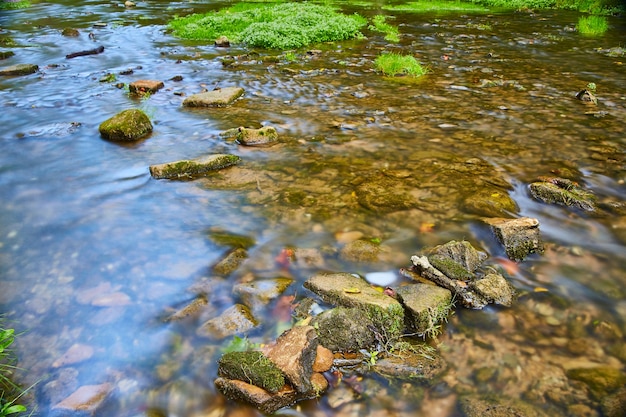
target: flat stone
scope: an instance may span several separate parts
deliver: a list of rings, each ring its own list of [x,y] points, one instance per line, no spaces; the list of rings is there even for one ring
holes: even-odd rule
[[[5,67],[0,69],[0,76],[15,76],[28,75],[37,72],[39,69],[38,65],[34,64],[16,64],[11,66]]]
[[[153,129],[151,122],[147,115],[142,111],[138,109],[129,109],[123,111],[101,123],[99,127],[99,132],[104,139],[115,141],[136,141],[148,135]]]
[[[80,415],[94,415],[104,402],[112,390],[113,389],[112,385],[108,383],[97,385],[83,385],[68,397],[52,407],[54,414],[61,415],[61,411],[76,413]]]
[[[495,218],[487,219],[484,221],[491,226],[494,233],[497,238],[504,247],[507,255],[511,260],[522,261],[527,256],[532,253],[542,253],[544,249],[539,230],[539,221],[533,218],[524,217],[516,219]]]
[[[291,405],[297,401],[299,394],[296,390],[286,385],[283,389],[276,393],[272,394],[261,388],[243,381],[237,380],[231,380],[219,377],[214,381],[216,388],[229,399],[237,401],[243,401],[251,404],[265,414],[271,414],[284,407]]]
[[[452,306],[452,293],[447,289],[441,287],[425,284],[418,283],[403,286],[396,289],[397,298],[405,308],[405,321],[408,329],[421,335],[431,333],[446,319]]]
[[[278,142],[278,134],[275,128],[271,126],[265,126],[259,129],[255,129],[240,127],[236,135],[236,139],[239,144],[246,146],[270,146]]]
[[[210,172],[218,170],[234,165],[241,160],[238,156],[227,154],[216,154],[190,160],[181,160],[163,164],[151,165],[149,169],[153,178],[160,179],[190,179],[210,173]]]
[[[312,369],[317,353],[318,340],[316,330],[311,326],[297,326],[285,332],[277,339],[276,344],[270,347],[265,353],[268,358],[278,366],[296,390],[301,393],[308,393],[312,391],[313,387],[311,383]]]
[[[515,298],[515,290],[507,280],[502,275],[494,273],[488,274],[482,279],[470,283],[470,288],[477,293],[488,302],[509,307],[511,306]]]
[[[244,94],[244,89],[240,87],[228,87],[206,92],[192,95],[186,98],[183,103],[183,106],[188,107],[224,107],[230,105],[238,98]]]
[[[477,250],[467,241],[454,241],[454,240],[435,247],[429,251],[429,258],[435,255],[445,257],[451,259],[470,272],[476,271],[487,257],[486,253]]]
[[[52,367],[57,368],[68,365],[82,362],[92,357],[94,353],[94,348],[89,345],[76,343],[69,348],[62,356],[53,362]]]
[[[157,92],[160,89],[164,87],[164,83],[162,81],[154,80],[137,80],[129,84],[129,89],[131,93],[140,94],[144,94],[148,93],[153,94]]]
[[[542,178],[543,181],[531,183],[528,188],[531,196],[537,200],[550,204],[555,204],[577,208],[584,211],[590,212],[594,212],[598,209],[596,201],[596,197],[593,193],[586,191],[581,188],[574,182],[567,179],[554,177]]]
[[[212,337],[218,339],[222,339],[226,337],[245,333],[258,325],[257,321],[246,306],[240,304],[236,304],[226,310],[218,317],[206,321],[196,332],[199,336]]]
[[[378,291],[365,280],[348,273],[322,273],[313,276],[304,283],[304,287],[315,293],[328,303],[334,305],[359,308],[373,321],[374,325],[378,331],[385,334],[390,338],[394,338],[400,335],[404,329],[404,311],[400,303],[393,298]]]

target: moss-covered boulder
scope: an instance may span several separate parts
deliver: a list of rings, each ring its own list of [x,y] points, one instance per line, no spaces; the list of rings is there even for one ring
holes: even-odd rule
[[[515,299],[516,292],[512,285],[501,275],[496,273],[490,273],[483,278],[471,283],[468,287],[489,303],[492,303],[508,307],[510,307]]]
[[[0,76],[19,76],[32,74],[38,71],[39,69],[38,65],[34,64],[16,64],[11,66],[0,68]]]
[[[244,89],[239,87],[227,87],[202,93],[195,94],[188,97],[183,101],[183,106],[188,107],[224,107],[229,105],[244,94]]]
[[[271,393],[275,393],[282,389],[285,384],[285,379],[280,369],[267,357],[262,352],[256,351],[247,351],[243,352],[230,352],[223,355],[218,362],[218,376],[226,378],[244,381],[251,384],[262,388]]]
[[[255,129],[240,127],[237,132],[236,139],[239,144],[246,146],[270,146],[276,144],[278,141],[278,134],[275,128],[271,126],[265,126],[259,129]]]
[[[533,218],[523,217],[516,219],[508,219],[498,218],[486,219],[485,222],[491,225],[495,235],[505,249],[508,258],[515,261],[523,261],[529,254],[536,253],[543,253],[543,245],[539,230],[539,221]]]
[[[378,343],[375,333],[370,330],[375,327],[372,319],[366,315],[363,314],[363,310],[356,308],[337,307],[325,311],[314,317],[311,323],[318,331],[319,343],[332,351],[339,352],[353,352],[363,349],[373,349]]]
[[[469,241],[457,241],[453,240],[444,244],[436,246],[429,251],[428,257],[432,264],[431,258],[446,258],[453,262],[468,272],[475,272],[487,258],[487,254],[474,248]]]
[[[151,165],[149,168],[152,177],[158,179],[191,179],[205,175],[211,172],[216,171],[236,164],[241,160],[238,156],[227,154],[215,154],[192,160],[181,160],[163,164]]]
[[[147,115],[142,111],[138,109],[129,109],[123,111],[101,123],[99,127],[99,132],[104,139],[115,141],[136,141],[148,135],[153,129],[152,123]]]
[[[12,51],[0,51],[0,60],[8,59],[9,58],[15,55],[16,54]]]
[[[446,320],[453,306],[452,301],[452,293],[447,289],[431,285],[418,283],[400,287],[396,290],[397,300],[402,304],[405,309],[405,323],[407,328],[412,332],[420,335],[435,336],[439,333],[442,322]]]
[[[326,302],[333,305],[357,308],[361,310],[363,315],[373,322],[375,330],[382,339],[388,340],[399,337],[404,329],[404,309],[397,300],[376,290],[365,280],[348,273],[321,273],[313,276],[304,283],[305,287],[318,295]]]
[[[555,204],[572,207],[588,212],[596,212],[598,208],[595,195],[590,192],[583,190],[576,182],[563,178],[542,178],[541,181],[529,184],[529,190],[532,197],[540,201],[551,204]]]

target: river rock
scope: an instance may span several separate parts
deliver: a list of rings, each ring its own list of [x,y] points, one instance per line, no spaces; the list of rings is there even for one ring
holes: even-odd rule
[[[27,75],[32,74],[38,71],[39,69],[38,65],[34,64],[16,64],[11,66],[5,67],[0,69],[0,76],[16,76]]]
[[[333,364],[334,356],[333,352],[329,349],[325,347],[318,343],[316,350],[316,355],[314,363],[312,365],[312,372],[317,373],[325,372],[331,369]]]
[[[229,39],[225,36],[220,36],[215,40],[214,45],[217,47],[230,47],[230,43]]]
[[[381,246],[381,244],[368,239],[359,239],[348,243],[341,249],[339,254],[340,258],[346,261],[362,263],[373,262],[379,261],[379,256],[385,248]]]
[[[189,317],[197,316],[204,310],[208,303],[207,297],[204,295],[199,295],[193,300],[175,312],[165,319],[165,321],[178,321],[183,320]]]
[[[146,114],[142,111],[138,109],[129,109],[123,111],[101,123],[99,127],[99,132],[104,139],[115,141],[136,141],[148,135],[153,129],[152,123]]]
[[[153,178],[160,179],[192,179],[236,164],[241,160],[238,156],[227,154],[215,154],[191,160],[181,160],[173,162],[155,165],[151,165],[149,169]]]
[[[4,60],[9,58],[15,55],[16,54],[12,51],[0,51],[0,60]]]
[[[317,353],[318,340],[316,330],[311,326],[298,326],[286,331],[277,339],[275,344],[265,351],[266,356],[280,369],[294,388],[300,393],[309,393],[314,389],[311,383],[312,369]]]
[[[426,352],[413,351],[407,350],[394,355],[390,355],[382,359],[377,360],[373,367],[375,372],[388,378],[406,380],[418,382],[427,383],[432,380],[446,370],[447,365],[443,358],[430,350]]]
[[[219,276],[225,277],[231,274],[240,267],[241,264],[248,258],[248,254],[246,250],[242,248],[237,248],[232,250],[221,260],[215,264],[212,268],[213,273]]]
[[[575,95],[576,98],[586,104],[592,104],[597,105],[598,101],[596,97],[592,92],[587,89],[584,89],[580,91]]]
[[[183,103],[183,106],[190,107],[224,107],[229,105],[244,94],[244,89],[239,87],[227,87],[207,92],[192,95],[186,98]]]
[[[469,284],[470,289],[474,291],[489,303],[493,303],[509,307],[511,306],[515,298],[516,293],[514,288],[512,286],[502,275],[495,273],[491,273],[482,278]]]
[[[320,273],[310,278],[304,283],[305,287],[318,295],[326,302],[333,305],[358,308],[362,310],[364,315],[368,317],[373,321],[375,329],[388,340],[400,336],[404,328],[404,311],[400,303],[393,298],[378,291],[363,279],[347,273]]]
[[[69,396],[57,404],[53,406],[51,412],[52,416],[57,417],[72,415],[82,416],[86,415],[90,416],[95,414],[103,405],[113,389],[112,385],[108,383],[97,385],[84,385],[79,388]]]
[[[164,87],[164,83],[162,81],[154,80],[137,80],[129,84],[129,92],[136,94],[143,95],[147,93],[154,94],[159,90]]]
[[[539,227],[539,221],[533,218],[523,217],[516,219],[509,219],[497,218],[485,219],[485,222],[490,225],[500,243],[504,245],[506,254],[511,260],[518,261],[522,261],[531,253],[543,253],[543,244],[540,236]]]
[[[73,37],[77,37],[81,34],[80,33],[77,29],[68,27],[66,28],[64,28],[61,33],[63,35],[61,36]]]
[[[371,318],[363,314],[363,310],[356,308],[337,307],[325,311],[314,317],[310,323],[318,329],[319,343],[330,350],[337,352],[353,352],[362,349],[371,349],[375,347],[378,342],[376,333],[371,330],[375,328],[374,323]]]
[[[597,211],[596,198],[593,194],[580,188],[575,182],[567,179],[554,177],[555,178],[544,178],[540,181],[529,184],[529,189],[531,196],[537,200],[547,203],[573,207],[589,212],[593,212]]]
[[[493,187],[485,187],[467,197],[462,204],[464,209],[470,213],[486,217],[502,217],[509,216],[520,211],[514,200],[510,197],[508,193],[500,189]]]
[[[442,321],[446,320],[452,307],[452,293],[447,289],[432,285],[416,283],[400,287],[395,290],[398,301],[402,304],[405,309],[405,323],[407,328],[412,332],[422,335],[435,335]]]
[[[465,417],[510,417],[514,416],[527,417],[548,417],[545,413],[539,409],[523,401],[501,397],[491,397],[467,396],[459,400],[460,408]]]
[[[395,178],[382,174],[366,177],[356,188],[355,192],[358,203],[362,206],[375,212],[383,214],[412,209],[419,208],[420,204],[412,189],[406,186],[404,181],[400,178]]]
[[[282,294],[294,281],[290,278],[274,278],[276,279],[258,280],[248,283],[244,283],[238,284],[233,287],[233,293],[239,297],[244,304],[251,308],[252,311],[258,311],[262,309],[273,300]]]
[[[236,304],[226,310],[218,317],[209,320],[202,324],[200,328],[195,332],[200,336],[210,337],[218,339],[222,339],[229,336],[241,334],[246,332],[257,326],[258,322],[247,307],[241,304]]]
[[[258,129],[239,127],[236,135],[236,139],[239,144],[246,146],[270,146],[278,142],[278,135],[275,128],[271,126],[265,126]]]
[[[229,352],[224,354],[218,361],[218,374],[220,377],[243,381],[261,388],[271,393],[276,393],[284,387],[285,383],[285,379],[281,370],[277,365],[260,351],[246,351],[242,352]]]
[[[438,256],[447,258],[458,264],[467,271],[472,272],[476,271],[487,258],[487,254],[474,248],[469,241],[457,241],[453,240],[435,247],[429,251],[429,261],[432,256]]]
[[[604,417],[621,417],[626,416],[626,386],[615,393],[610,395],[606,397],[601,400],[601,406],[602,412]]]
[[[257,386],[238,380],[232,380],[225,378],[218,378],[213,382],[218,390],[229,399],[237,401],[243,401],[251,404],[265,414],[272,414],[282,408],[290,405],[296,402],[299,397],[299,393],[293,388],[287,385],[283,389],[276,393],[272,394]]]
[[[626,373],[619,369],[603,366],[598,367],[586,368],[574,368],[567,371],[566,374],[569,379],[580,381],[584,383],[590,388],[591,392],[595,398],[602,399],[622,388],[626,385]]]

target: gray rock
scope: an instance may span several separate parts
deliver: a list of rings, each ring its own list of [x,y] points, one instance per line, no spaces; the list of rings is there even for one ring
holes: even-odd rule
[[[0,76],[15,76],[28,75],[37,72],[39,69],[38,65],[34,64],[18,64],[6,67],[0,69]]]
[[[405,307],[405,319],[406,327],[412,332],[422,335],[435,336],[442,322],[446,320],[452,307],[452,293],[447,289],[441,287],[425,284],[418,283],[400,287],[396,289],[397,300]]]
[[[511,306],[515,298],[516,291],[511,285],[502,275],[495,273],[488,274],[482,279],[472,282],[468,286],[488,302],[509,307]]]
[[[530,253],[543,253],[543,244],[539,230],[539,221],[533,218],[524,217],[516,219],[508,219],[498,218],[486,219],[485,222],[490,224],[497,238],[504,247],[507,255],[511,260],[518,261],[523,261]]]
[[[200,336],[210,337],[220,339],[230,336],[244,333],[256,327],[258,323],[246,305],[236,304],[226,310],[218,317],[208,320],[195,332]]]
[[[372,319],[365,315],[361,309],[355,308],[336,307],[332,309],[327,310],[313,318],[311,322],[318,330],[319,343],[332,351],[339,352],[353,352],[362,349],[368,350],[374,348],[378,342],[375,332],[372,331],[375,327]]]
[[[574,182],[570,180],[562,178],[544,178],[539,182],[534,182],[529,185],[529,190],[532,197],[540,201],[551,204],[555,204],[577,208],[589,212],[597,212],[596,195],[582,189]]]
[[[142,111],[138,109],[129,109],[123,111],[101,123],[99,127],[99,132],[104,139],[115,141],[136,141],[148,135],[153,129],[152,123],[146,114]]]
[[[312,369],[317,353],[318,340],[316,330],[311,326],[298,326],[284,332],[277,340],[275,344],[265,351],[265,354],[283,373],[292,386],[300,393],[309,393],[313,391],[313,386],[311,382],[311,378],[313,373]]]
[[[278,134],[273,126],[265,126],[258,129],[245,128],[243,127],[238,128],[236,139],[239,144],[246,146],[270,146],[276,144],[278,141]]]
[[[429,260],[431,260],[431,256],[439,256],[447,258],[455,262],[467,271],[472,272],[476,271],[487,258],[487,254],[474,248],[469,241],[456,241],[452,240],[442,245],[437,246],[429,251]]]
[[[153,178],[160,179],[192,179],[196,177],[205,175],[211,172],[218,170],[237,164],[240,160],[238,156],[227,154],[215,154],[200,158],[191,160],[181,160],[163,164],[151,165],[149,169]]]
[[[188,107],[224,107],[230,105],[238,98],[244,94],[244,89],[239,87],[228,87],[206,92],[192,95],[186,98],[183,103],[183,106]]]

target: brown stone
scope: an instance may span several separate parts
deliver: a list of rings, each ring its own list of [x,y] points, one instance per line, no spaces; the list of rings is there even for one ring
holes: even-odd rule
[[[333,364],[334,355],[332,351],[321,345],[318,345],[316,351],[316,357],[312,367],[313,372],[325,372],[329,370]]]
[[[269,348],[266,352],[266,356],[280,368],[290,382],[299,393],[310,393],[313,389],[311,382],[312,368],[316,355],[318,343],[316,330],[311,326],[297,326],[283,333],[277,340],[275,345]]]
[[[298,392],[287,385],[281,390],[274,394],[271,394],[263,389],[239,380],[231,380],[223,378],[217,378],[215,381],[216,388],[229,399],[234,400],[248,402],[264,413],[271,414],[280,409],[296,402],[298,398]]]
[[[164,83],[162,81],[154,80],[138,80],[129,84],[129,89],[131,93],[140,94],[142,95],[147,93],[154,94],[159,90],[164,87]]]
[[[69,396],[54,406],[53,409],[69,410],[75,412],[82,412],[92,416],[96,412],[111,392],[112,388],[111,384],[107,383],[97,385],[86,385],[79,388]]]

